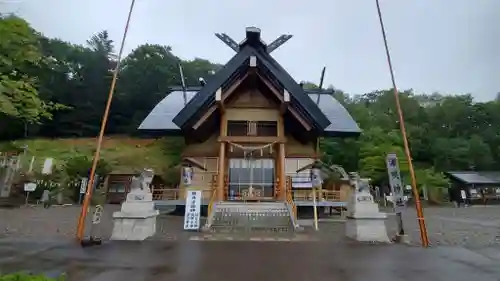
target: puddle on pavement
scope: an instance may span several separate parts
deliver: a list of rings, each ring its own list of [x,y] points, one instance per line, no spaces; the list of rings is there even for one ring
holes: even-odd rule
[[[148,269],[150,276],[153,277],[161,275],[170,274],[175,272],[175,269],[174,269],[169,266],[156,266]]]

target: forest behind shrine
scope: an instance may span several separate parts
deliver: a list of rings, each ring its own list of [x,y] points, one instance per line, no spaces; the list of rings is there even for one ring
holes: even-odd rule
[[[34,29],[20,17],[4,16],[0,18],[0,139],[4,148],[12,144],[11,140],[18,140],[16,144],[28,139],[48,143],[46,139],[89,138],[95,137],[98,133],[110,85],[113,70],[116,65],[116,47],[106,31],[98,32],[83,45],[77,45],[55,38],[48,38]],[[455,170],[497,170],[500,165],[500,99],[484,102],[475,102],[472,93],[418,94],[409,89],[399,93],[419,186],[425,185],[435,190],[448,186],[442,172]],[[183,60],[175,55],[175,50],[167,46],[152,44],[140,45],[123,58],[108,124],[105,135],[133,136],[139,124],[150,111],[168,92],[170,87],[181,85],[178,67],[179,62],[183,66],[186,83],[191,86],[198,86],[199,76],[209,80],[212,71],[216,71],[222,66],[204,59]],[[398,154],[403,177],[407,178],[407,168],[392,89],[382,89],[361,95],[353,95],[336,88],[334,94],[338,101],[343,104],[362,128],[363,134],[357,139],[322,139],[321,146],[322,157],[326,163],[341,165],[348,171],[360,171],[363,176],[371,178],[375,184],[384,184],[386,180],[385,158],[387,153],[394,152]],[[174,154],[165,145],[164,155]],[[305,82],[306,87],[317,87],[313,82]]]

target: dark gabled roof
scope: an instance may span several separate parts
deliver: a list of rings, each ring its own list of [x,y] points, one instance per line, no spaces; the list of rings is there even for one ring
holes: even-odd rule
[[[184,93],[181,91],[173,91],[166,96],[156,105],[142,122],[138,129],[141,134],[150,135],[177,135],[181,134],[179,126],[173,123],[172,120],[184,106]],[[323,136],[357,136],[362,132],[357,124],[346,109],[331,95],[322,95],[319,107],[322,112],[328,118],[331,123],[322,133]],[[192,100],[196,95],[197,91],[186,91],[186,96],[188,101]],[[308,96],[313,100],[317,99],[317,94],[312,93]]]
[[[281,84],[290,93],[291,97],[295,98],[300,105],[306,110],[305,114],[309,115],[313,122],[316,123],[319,129],[323,130],[331,124],[327,117],[319,109],[318,105],[308,96],[304,90],[276,60],[268,53],[261,49],[257,49],[256,52],[259,63],[263,63],[266,67]]]
[[[496,171],[487,171],[483,172],[475,171],[449,171],[444,174],[450,178],[465,184],[489,185],[500,185],[500,172]]]
[[[181,110],[172,120],[178,127],[183,128],[192,116],[196,114],[200,108],[207,104],[210,98],[212,98],[216,91],[225,81],[229,79],[232,74],[236,72],[239,67],[252,55],[252,48],[248,46],[239,51],[238,53],[229,60],[227,64],[222,67],[212,78],[208,80],[206,84]]]
[[[257,65],[260,72],[269,72],[290,94],[291,98],[295,101],[295,105],[306,119],[312,122],[313,126],[321,132],[331,124],[329,120],[314,102],[284,69],[267,52],[265,46],[253,43],[241,45],[238,53],[230,59],[228,63],[211,78],[207,83],[185,107],[174,117],[173,121],[179,128],[184,128],[191,118],[200,113],[200,109],[215,103],[215,93],[217,89],[224,86],[228,81],[232,80],[239,70],[248,68],[248,61],[251,55],[257,57]]]

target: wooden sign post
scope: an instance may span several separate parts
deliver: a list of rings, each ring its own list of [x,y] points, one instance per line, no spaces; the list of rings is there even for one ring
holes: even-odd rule
[[[405,235],[404,226],[403,228],[402,212],[405,207],[404,194],[403,186],[400,174],[400,171],[396,154],[391,153],[387,155],[386,162],[388,172],[389,182],[392,194],[392,201],[397,220],[398,226],[398,235],[401,236]]]

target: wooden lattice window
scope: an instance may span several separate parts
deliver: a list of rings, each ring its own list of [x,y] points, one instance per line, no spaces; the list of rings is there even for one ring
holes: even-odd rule
[[[277,121],[240,121],[232,120],[228,122],[228,135],[231,136],[277,136]]]

